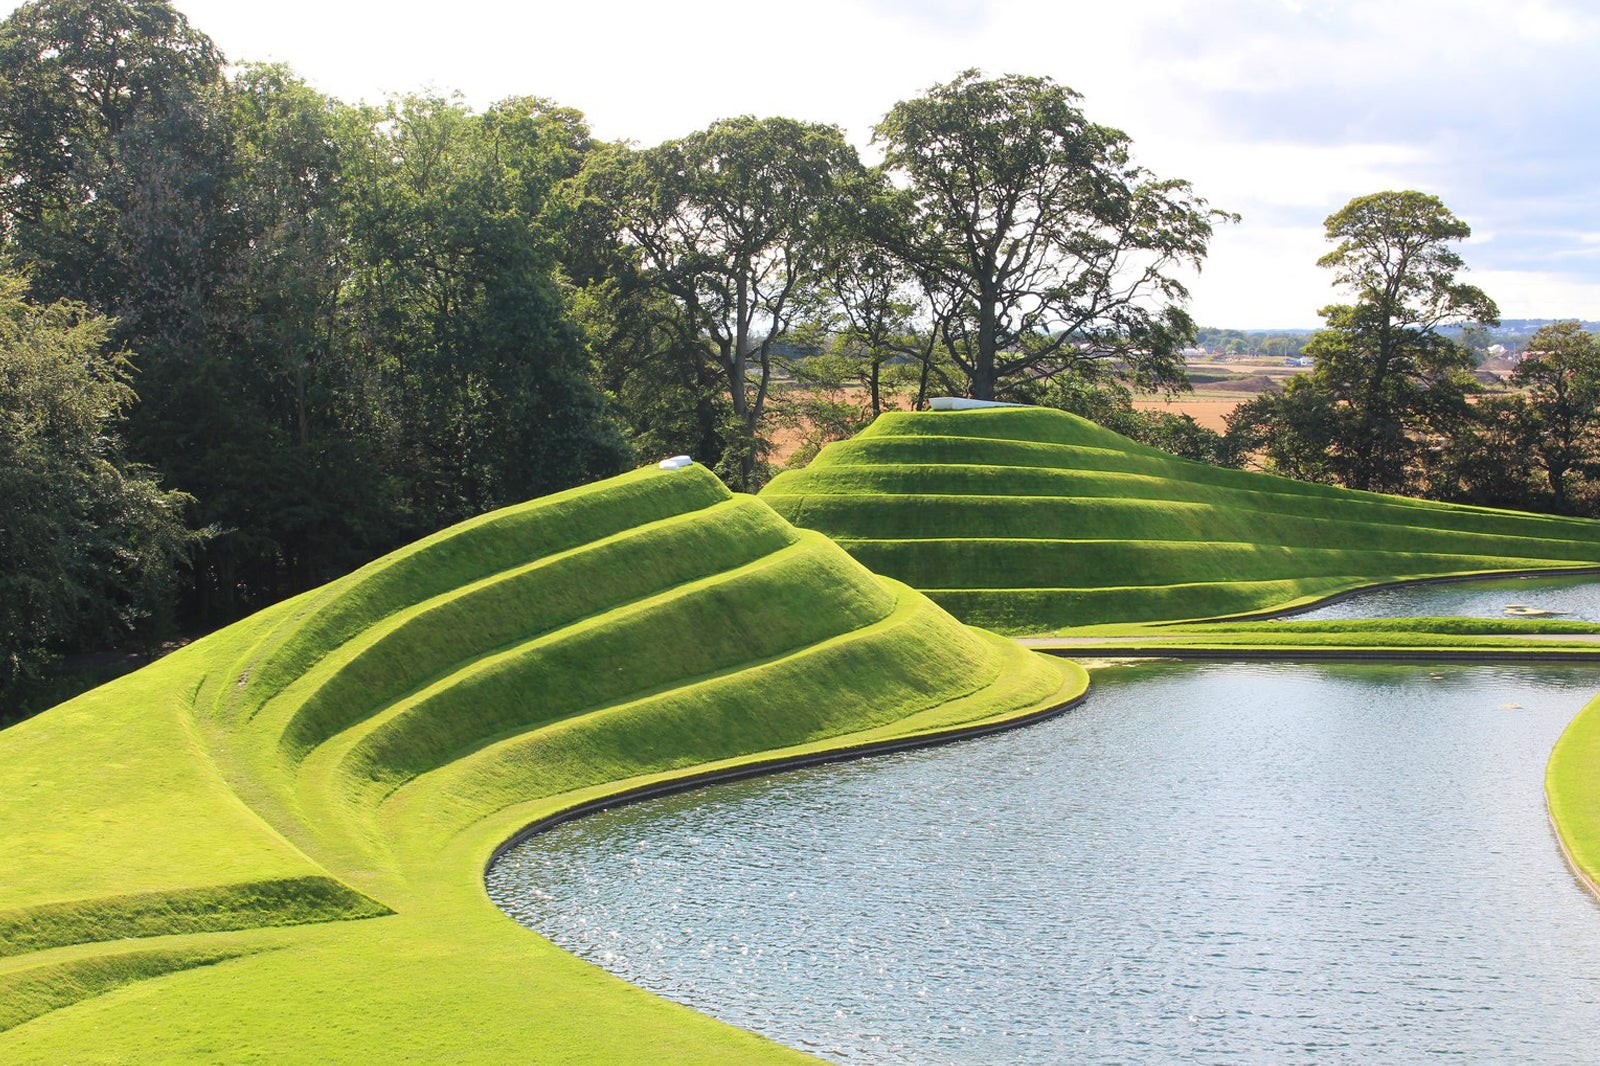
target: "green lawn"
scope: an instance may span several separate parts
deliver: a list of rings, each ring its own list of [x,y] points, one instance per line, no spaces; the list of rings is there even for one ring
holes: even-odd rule
[[[1085,672],[960,624],[907,586],[873,576],[821,535],[792,527],[756,498],[734,496],[701,467],[673,472],[647,470],[496,513],[462,524],[176,652],[163,660],[0,733],[0,1062],[782,1062],[806,1057],[652,996],[569,956],[509,920],[488,901],[480,875],[495,847],[522,827],[560,810],[633,787],[746,764],[1017,719],[1080,696]]]
[[[1208,621],[1382,581],[1449,573],[1585,566],[1600,562],[1600,524],[1390,498],[1188,464],[1056,411],[996,410],[890,416],[754,497],[732,495],[705,469],[646,470],[483,516],[433,536],[0,733],[0,1062],[389,1062],[742,1063],[804,1061],[805,1056],[652,996],[568,955],[512,922],[489,902],[480,875],[497,846],[535,821],[624,792],[883,742],[923,739],[1027,719],[1084,693],[1084,669],[960,623],[939,606],[1011,632],[1057,633],[1074,655],[1125,645],[1215,652],[1600,653],[1600,627],[1560,620]],[[1600,876],[1600,700],[1575,719],[1549,764],[1549,807],[1576,865]]]

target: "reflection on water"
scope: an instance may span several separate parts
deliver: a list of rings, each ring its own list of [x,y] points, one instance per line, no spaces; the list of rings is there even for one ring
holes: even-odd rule
[[[836,1061],[883,1063],[1234,1062],[1592,1062],[1600,1005],[1600,909],[1568,872],[1544,816],[1541,773],[1554,737],[1600,684],[1600,672],[1586,668],[1225,665],[1135,667],[1099,674],[1089,702],[1059,720],[983,740],[728,786],[590,817],[528,842],[491,871],[491,894],[502,907],[565,947],[647,988]]]
[[[1514,618],[1518,612],[1506,613],[1507,606],[1520,606],[1575,620],[1600,622],[1600,582],[1590,575],[1569,577],[1536,577],[1466,581],[1452,583],[1419,585],[1363,592],[1345,600],[1292,616],[1292,620],[1382,618],[1426,616],[1454,616],[1488,618]]]

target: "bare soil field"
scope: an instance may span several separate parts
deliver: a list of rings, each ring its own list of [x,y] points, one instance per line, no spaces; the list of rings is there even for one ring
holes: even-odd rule
[[[1225,397],[1211,397],[1189,394],[1176,397],[1169,400],[1159,397],[1137,398],[1132,402],[1135,408],[1142,411],[1159,411],[1177,415],[1189,415],[1200,425],[1218,432],[1226,431],[1226,417],[1236,406],[1253,396],[1241,393]]]

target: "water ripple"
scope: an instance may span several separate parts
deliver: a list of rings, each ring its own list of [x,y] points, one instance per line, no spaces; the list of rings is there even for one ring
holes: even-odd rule
[[[1592,1031],[1600,1019],[1600,909],[1567,872],[1544,816],[1542,767],[1559,729],[1600,686],[1600,673],[1585,668],[1223,665],[1139,667],[1100,676],[1087,704],[1064,718],[1009,735],[716,788],[582,819],[524,844],[490,871],[490,895],[518,920],[635,983],[801,1049],[850,1063],[1269,1062],[1593,1061]]]

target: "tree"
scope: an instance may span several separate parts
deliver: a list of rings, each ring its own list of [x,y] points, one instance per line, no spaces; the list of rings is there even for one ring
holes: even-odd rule
[[[374,151],[365,164],[352,221],[352,276],[349,287],[350,340],[374,367],[388,412],[385,466],[396,476],[412,533],[618,471],[628,454],[593,382],[583,339],[571,322],[555,273],[557,253],[539,218],[550,190],[576,173],[590,144],[580,115],[542,100],[515,97],[475,115],[456,99],[410,95],[395,101],[374,123]]]
[[[736,457],[732,480],[747,488],[756,476],[756,439],[771,383],[773,349],[809,307],[827,260],[829,242],[842,215],[839,201],[861,164],[838,128],[781,118],[756,119],[748,116],[718,121],[706,129],[640,152],[620,145],[595,153],[570,191],[583,225],[606,228],[625,246],[643,277],[682,307],[688,329],[708,343],[724,376],[732,413],[745,439],[727,444]]]
[[[1215,223],[1231,216],[1212,210],[1181,180],[1161,179],[1131,163],[1126,134],[1089,122],[1076,104],[1079,95],[1047,78],[1010,76],[986,81],[973,69],[917,98],[897,103],[874,130],[874,139],[885,146],[884,168],[914,202],[906,225],[891,228],[881,236],[954,311],[941,326],[941,343],[969,377],[971,396],[992,400],[998,388],[1025,374],[1057,371],[1087,360],[1124,360],[1134,380],[1154,384],[1182,381],[1181,349],[1194,335],[1194,324],[1181,306],[1188,293],[1173,271],[1181,267],[1199,267]]]
[[[1262,398],[1230,426],[1241,428],[1246,415],[1279,454],[1306,457],[1321,453],[1326,459],[1294,470],[1280,466],[1285,473],[1336,481],[1353,488],[1402,493],[1422,483],[1431,440],[1448,438],[1470,415],[1465,396],[1475,387],[1466,373],[1474,363],[1469,351],[1441,332],[1441,327],[1469,322],[1491,325],[1498,321],[1496,306],[1480,289],[1457,280],[1465,265],[1451,244],[1470,236],[1470,228],[1432,195],[1407,190],[1356,197],[1325,221],[1326,234],[1337,246],[1319,260],[1355,298],[1355,303],[1331,305],[1320,310],[1327,324],[1304,348],[1315,364],[1305,381],[1276,398]]]
[[[0,217],[7,231],[19,221],[35,222],[52,210],[84,206],[116,163],[118,139],[150,118],[180,109],[198,88],[219,82],[222,58],[208,38],[192,29],[183,15],[163,0],[40,0],[17,7],[0,28],[0,168],[12,179],[0,187]]]
[[[225,155],[215,91],[222,83],[222,58],[210,41],[164,0],[41,0],[18,7],[0,26],[0,174],[0,231],[14,260],[30,267],[34,292],[83,299],[103,312],[118,314],[117,333],[123,339],[179,330],[175,322],[193,308],[202,270],[215,264],[205,224],[222,214],[215,209]]]
[[[1512,381],[1526,390],[1521,420],[1524,430],[1523,439],[1531,457],[1544,473],[1556,512],[1569,510],[1569,475],[1595,465],[1600,424],[1600,338],[1583,330],[1577,321],[1568,321],[1541,328],[1533,337],[1525,357],[1513,371]]]
[[[60,302],[42,307],[26,299],[23,278],[0,273],[0,560],[0,692],[19,680],[52,654],[104,646],[128,638],[141,624],[170,610],[177,572],[197,538],[183,523],[187,494],[163,489],[149,471],[125,459],[116,429],[134,396],[128,385],[130,362],[107,344],[111,323],[80,304]]]

